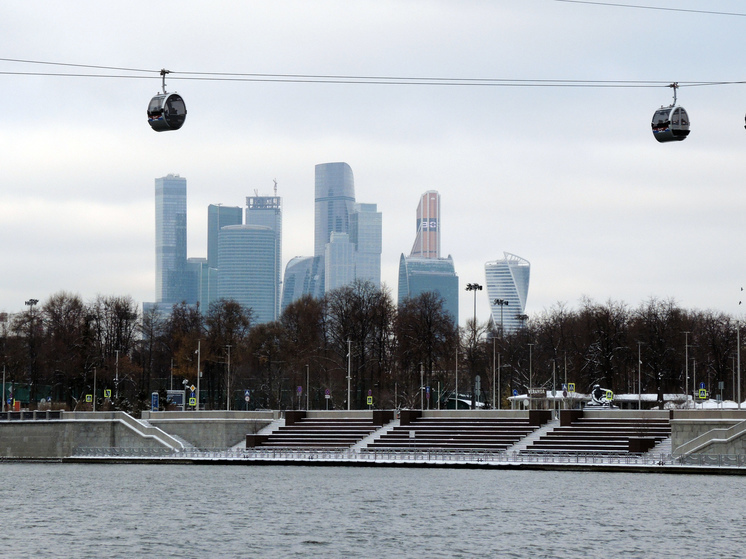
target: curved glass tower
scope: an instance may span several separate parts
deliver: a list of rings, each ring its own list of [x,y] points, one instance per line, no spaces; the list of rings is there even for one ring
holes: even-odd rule
[[[504,333],[512,333],[516,331],[522,326],[529,285],[530,273],[530,264],[526,259],[504,251],[504,259],[485,263],[486,286],[491,308],[492,320],[496,326],[502,326]],[[503,305],[493,303],[497,299],[507,301]]]
[[[354,209],[355,199],[353,174],[350,166],[343,162],[321,164],[315,165],[315,223],[314,256],[324,256],[326,244],[330,242],[331,232],[344,233],[350,233],[350,217]]]

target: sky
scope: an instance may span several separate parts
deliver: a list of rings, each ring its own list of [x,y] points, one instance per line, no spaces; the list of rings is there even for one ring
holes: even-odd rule
[[[452,255],[460,281],[460,323],[472,318],[474,299],[466,283],[485,283],[484,264],[511,252],[532,263],[526,314],[534,317],[560,304],[577,309],[582,299],[622,301],[634,308],[651,298],[673,299],[682,307],[737,315],[746,273],[744,169],[746,84],[681,86],[676,95],[692,121],[686,141],[659,144],[649,125],[655,109],[674,101],[669,83],[734,82],[746,79],[742,61],[746,16],[699,13],[695,10],[746,13],[746,5],[738,0],[619,0],[646,8],[551,0],[331,0],[103,2],[25,0],[0,6],[0,115],[0,256],[5,269],[0,287],[0,312],[23,312],[25,301],[67,291],[91,300],[98,295],[130,295],[136,302],[155,300],[155,178],[174,173],[188,179],[188,257],[206,257],[208,204],[244,206],[247,195],[272,193],[274,179],[283,202],[283,265],[294,256],[313,254],[314,165],[327,162],[346,161],[353,169],[357,202],[376,203],[383,216],[382,280],[396,299],[399,254],[409,254],[415,235],[415,211],[422,192],[435,189],[441,194],[441,255]],[[307,83],[197,79],[193,73],[519,80],[518,86]],[[147,102],[161,89],[160,68],[171,70],[165,84],[184,98],[189,113],[182,130],[156,134],[146,123]],[[545,80],[642,84],[647,87],[571,87],[554,85]],[[15,62],[7,59],[143,70],[131,72]],[[487,290],[476,293],[477,319],[489,319]],[[124,75],[128,78],[22,75],[18,72]],[[526,87],[526,80],[542,80],[541,86]]]

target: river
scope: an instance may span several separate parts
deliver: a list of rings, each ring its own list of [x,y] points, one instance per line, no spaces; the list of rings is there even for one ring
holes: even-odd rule
[[[738,557],[746,537],[746,486],[742,477],[621,473],[349,467],[258,466],[115,465],[0,463],[0,557],[133,558],[153,557],[216,558],[251,557],[399,558],[492,557],[548,558],[611,557]]]

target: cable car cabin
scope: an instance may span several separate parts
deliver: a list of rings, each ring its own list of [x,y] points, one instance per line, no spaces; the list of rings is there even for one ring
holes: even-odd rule
[[[689,133],[690,120],[687,113],[683,107],[675,106],[670,106],[661,108],[654,113],[651,125],[654,136],[658,142],[681,141],[685,139]]]
[[[159,132],[163,131],[176,130],[181,128],[185,120],[187,112],[183,98],[179,95],[174,93],[159,94],[152,98],[147,110],[148,121],[153,130]]]

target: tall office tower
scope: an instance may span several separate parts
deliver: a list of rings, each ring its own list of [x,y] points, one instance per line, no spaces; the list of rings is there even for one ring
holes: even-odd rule
[[[458,279],[452,257],[440,258],[440,195],[435,191],[428,191],[421,196],[417,209],[417,223],[416,238],[410,256],[401,255],[400,260],[398,282],[398,304],[401,305],[406,298],[414,298],[425,292],[435,292],[443,298],[445,310],[452,315],[454,322],[458,324],[458,297]]]
[[[274,231],[275,235],[275,274],[276,306],[273,320],[279,319],[280,306],[281,270],[282,226],[282,220],[281,197],[276,196],[276,182],[275,185],[275,196],[254,196],[246,197],[246,212],[245,223],[248,225],[256,225],[268,227]]]
[[[349,233],[342,233],[332,232],[329,243],[326,244],[324,261],[325,263],[325,288],[326,292],[351,284],[355,279],[355,250],[354,246],[350,241]]]
[[[325,246],[330,240],[332,232],[349,233],[350,215],[352,214],[355,200],[353,172],[347,163],[340,162],[315,165],[315,221],[314,256],[323,256],[325,252]]]
[[[400,305],[408,298],[415,298],[425,292],[434,292],[441,296],[444,301],[444,309],[452,316],[454,323],[458,323],[458,300],[459,296],[458,287],[458,277],[455,271],[453,260],[450,255],[446,258],[435,258],[407,257],[401,254],[400,259],[398,282],[398,304]]]
[[[485,263],[486,286],[491,308],[492,320],[496,326],[502,326],[504,333],[512,333],[520,329],[523,324],[523,319],[529,286],[530,272],[530,264],[527,260],[504,251],[504,259]],[[502,305],[493,303],[497,298],[508,303]]]
[[[187,251],[186,179],[174,174],[170,174],[165,177],[155,179],[156,276],[155,303],[170,305],[187,301],[186,255]]]
[[[416,238],[411,251],[410,256],[414,257],[429,258],[440,258],[440,197],[438,191],[427,191],[422,196],[418,205],[416,216]]]
[[[275,320],[277,306],[276,269],[276,232],[269,227],[256,225],[234,225],[220,228],[218,239],[218,281],[217,291],[218,299],[233,299],[245,307],[252,309],[254,325]]]
[[[316,298],[322,297],[324,293],[319,293],[319,284],[322,274],[321,266],[324,259],[321,257],[308,257],[298,256],[291,259],[286,266],[284,276],[282,287],[282,298],[281,311],[284,312],[287,307],[294,301],[299,299],[304,295],[310,295]]]
[[[356,257],[355,278],[364,281],[370,281],[376,288],[380,288],[381,278],[382,228],[382,213],[378,212],[376,204],[356,203],[351,217],[350,232],[350,240],[355,247]]]
[[[242,225],[242,207],[234,206],[235,207],[210,204],[208,207],[208,230],[207,263],[210,268],[217,268],[218,252],[218,233],[221,227],[232,225]]]

